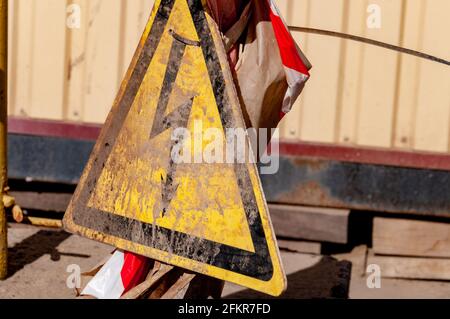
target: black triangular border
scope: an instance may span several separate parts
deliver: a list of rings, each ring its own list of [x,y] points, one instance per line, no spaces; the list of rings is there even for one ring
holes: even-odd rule
[[[114,119],[108,119],[93,153],[99,155],[92,160],[85,185],[80,188],[80,193],[77,201],[73,203],[73,221],[76,225],[90,229],[103,234],[123,239],[138,244],[171,253],[175,255],[264,281],[269,281],[273,276],[273,267],[260,214],[253,189],[248,169],[246,164],[235,164],[235,171],[254,247],[255,253],[193,236],[125,217],[91,208],[86,205],[103,167],[111,152],[114,144],[150,64],[170,16],[175,0],[162,0],[158,9],[149,34],[120,101],[115,109]],[[200,41],[224,129],[235,127],[235,120],[225,85],[225,81],[216,47],[206,17],[201,0],[187,0]],[[214,255],[205,255],[205,252],[214,252]]]

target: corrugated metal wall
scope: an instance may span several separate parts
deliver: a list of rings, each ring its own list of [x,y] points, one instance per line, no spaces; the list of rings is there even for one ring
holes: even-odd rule
[[[315,67],[303,99],[283,125],[283,134],[289,137],[315,141],[450,152],[450,68],[446,66],[376,47],[349,41],[315,35],[294,34]],[[281,2],[289,24],[339,31],[386,42],[450,59],[449,20],[450,0],[437,0],[294,0]],[[367,27],[368,9],[369,4],[377,4],[381,9],[381,29],[371,29]]]
[[[123,76],[131,59],[152,7],[154,1],[144,0],[79,0],[75,1],[57,0],[10,0],[10,61],[11,85],[10,96],[10,114],[20,116],[101,123],[105,118],[110,108]],[[81,24],[79,29],[71,29],[66,26],[66,21],[72,14],[70,4],[80,4]]]
[[[281,124],[282,137],[320,142],[450,152],[450,67],[365,44],[318,35],[295,32],[294,35],[314,66],[312,77],[300,101]],[[122,77],[130,60],[153,4],[153,0],[13,0],[10,4],[10,115],[102,123],[111,106]],[[450,0],[277,0],[289,25],[317,28],[353,34],[402,46],[450,60],[450,43],[448,33],[450,29]],[[67,29],[68,6],[73,3],[81,6],[81,28]],[[370,4],[377,4],[381,10],[381,29],[369,29],[366,22],[370,14],[368,10]]]

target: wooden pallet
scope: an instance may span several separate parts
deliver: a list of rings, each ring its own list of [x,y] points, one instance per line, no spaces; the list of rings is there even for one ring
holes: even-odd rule
[[[282,237],[319,242],[327,242],[345,244],[348,242],[348,227],[350,211],[343,209],[320,208],[314,207],[309,207],[293,205],[282,205],[270,204],[269,207],[271,217],[274,227],[277,236]]]
[[[172,266],[156,261],[152,261],[152,266],[145,280],[141,283],[123,295],[120,299],[210,299],[220,299],[221,297],[225,282],[220,280]],[[88,280],[96,275],[101,268],[111,256],[108,256],[104,261],[100,263],[91,270],[83,274]],[[92,296],[80,296],[80,290],[77,290],[77,295],[79,299],[92,299]]]
[[[427,280],[450,280],[450,223],[443,222],[387,218],[374,218],[373,241],[373,248],[368,257],[367,264],[375,264],[380,266],[382,276],[388,278],[422,279]]]

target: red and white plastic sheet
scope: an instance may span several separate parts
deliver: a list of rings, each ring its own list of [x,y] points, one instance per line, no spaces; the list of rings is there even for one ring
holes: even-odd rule
[[[87,285],[84,289],[81,294],[92,296],[98,299],[118,299],[124,294],[144,281],[148,273],[149,269],[150,263],[148,258],[131,253],[117,250],[113,254],[112,256]]]
[[[302,91],[306,82],[310,76],[309,71],[310,67],[308,63],[305,64],[303,55],[297,44],[292,37],[285,22],[284,21],[274,0],[268,0],[270,4],[270,17],[274,31],[274,34],[278,44],[281,58],[286,74],[288,89],[285,96],[281,112],[285,114],[289,112]]]

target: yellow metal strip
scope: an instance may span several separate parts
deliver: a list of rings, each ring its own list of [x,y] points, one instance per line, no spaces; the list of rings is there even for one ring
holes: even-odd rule
[[[3,199],[7,183],[7,50],[7,42],[8,0],[0,0],[0,195]],[[7,223],[5,209],[2,199],[0,202],[0,280],[6,279],[7,274]]]

